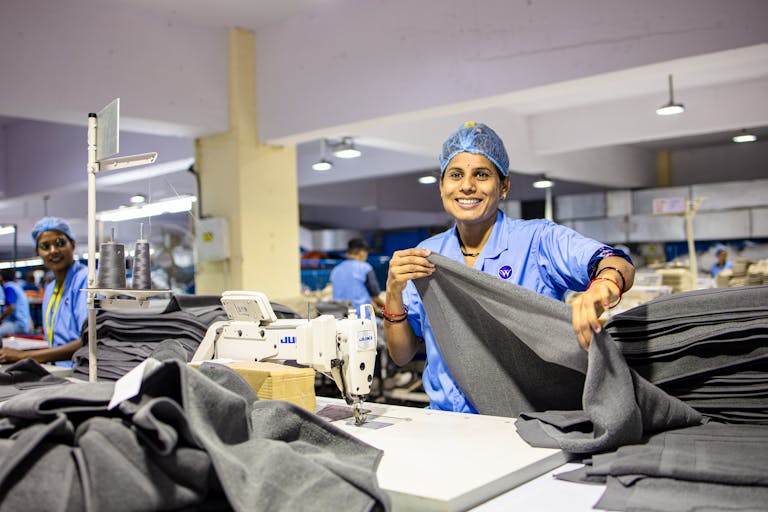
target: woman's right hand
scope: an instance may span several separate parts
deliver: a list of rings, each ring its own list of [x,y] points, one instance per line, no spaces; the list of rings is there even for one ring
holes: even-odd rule
[[[401,293],[409,280],[421,278],[431,275],[435,270],[435,266],[427,258],[432,252],[425,249],[412,248],[403,250],[395,251],[389,263],[389,267],[386,287],[388,292]]]
[[[389,264],[386,288],[386,311],[399,316],[403,312],[408,313],[404,307],[402,293],[408,281],[428,276],[435,272],[435,267],[427,258],[432,252],[424,249],[411,248],[394,252]],[[393,362],[401,367],[406,364],[413,358],[419,347],[420,342],[415,335],[410,323],[406,321],[384,321],[385,337],[389,354]]]

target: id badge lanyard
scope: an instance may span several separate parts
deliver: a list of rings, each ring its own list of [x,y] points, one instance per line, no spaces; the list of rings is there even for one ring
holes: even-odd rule
[[[49,342],[49,346],[53,347],[54,331],[54,326],[55,320],[66,283],[66,278],[65,281],[62,285],[55,285],[53,294],[47,308],[45,320],[45,326],[47,337]]]

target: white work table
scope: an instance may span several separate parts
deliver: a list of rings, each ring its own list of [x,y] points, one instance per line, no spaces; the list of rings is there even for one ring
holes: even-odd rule
[[[550,475],[567,462],[567,455],[560,450],[532,447],[520,438],[516,431],[513,418],[474,415],[374,403],[365,405],[370,411],[367,424],[358,428],[350,418],[334,420],[334,425],[384,452],[377,474],[379,485],[390,495],[394,511],[458,511],[469,510],[482,511],[522,509],[531,510],[591,510],[605,487],[570,483],[556,480]],[[342,400],[317,397],[317,409],[321,416],[327,417],[348,407]],[[561,470],[576,468],[577,464],[569,464]]]

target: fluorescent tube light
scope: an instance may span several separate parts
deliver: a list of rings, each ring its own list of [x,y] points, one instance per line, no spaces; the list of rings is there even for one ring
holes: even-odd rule
[[[168,200],[163,200],[130,207],[126,207],[113,210],[103,211],[96,214],[96,219],[101,221],[112,222],[116,222],[154,216],[173,213],[186,212],[191,211],[193,203],[198,199],[194,196],[181,196]]]
[[[755,142],[757,139],[756,135],[743,133],[732,138],[732,141],[736,143],[744,143]]]

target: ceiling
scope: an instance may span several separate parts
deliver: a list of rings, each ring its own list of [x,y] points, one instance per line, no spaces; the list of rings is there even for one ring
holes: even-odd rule
[[[296,144],[302,221],[306,226],[365,230],[406,228],[445,222],[435,185],[420,185],[417,177],[436,172],[440,142],[467,118],[489,123],[502,135],[510,155],[513,180],[510,199],[524,201],[544,199],[544,192],[529,187],[535,176],[544,173],[556,180],[555,195],[656,186],[656,153],[666,150],[681,156],[673,178],[674,186],[700,182],[763,178],[768,176],[768,108],[764,100],[768,87],[768,44],[763,42],[737,47],[733,43],[709,44],[711,51],[658,61],[644,56],[645,63],[567,79],[539,83],[495,94],[483,94],[449,102],[430,101],[429,87],[424,85],[422,105],[376,114],[376,105],[393,101],[409,104],[410,84],[403,84],[403,91],[388,90],[389,97],[378,96],[362,71],[350,71],[350,80],[368,84],[373,97],[348,108],[373,115],[338,114],[326,123],[309,122],[313,112],[294,112],[275,123],[264,123],[263,137],[268,144]],[[262,48],[277,38],[277,27],[286,32],[304,23],[312,27],[326,20],[324,11],[364,9],[348,0],[292,0],[270,1],[230,0],[213,3],[202,0],[111,0],[106,7],[102,0],[73,0],[69,3],[85,10],[110,9],[116,19],[145,16],[182,26],[213,31],[244,27],[262,35]],[[155,200],[182,194],[198,194],[194,175],[189,169],[194,153],[194,137],[222,130],[218,120],[207,126],[161,117],[148,115],[128,117],[123,125],[126,137],[137,136],[132,146],[170,156],[144,171],[118,174],[114,179],[98,179],[98,210],[116,208],[135,192],[147,193]],[[74,219],[76,230],[84,230],[82,207],[87,201],[84,173],[56,187],[41,186],[14,193],[11,185],[18,170],[6,158],[6,197],[0,201],[0,222],[19,224],[21,233],[46,212]],[[84,124],[67,112],[41,109],[39,101],[15,91],[2,91],[16,100],[12,108],[0,98],[0,124],[7,135],[49,124],[48,134],[76,132],[84,137]],[[311,170],[311,164],[321,156],[321,140],[352,136],[364,156],[351,160],[334,159],[334,169],[323,173]],[[654,115],[654,109],[668,100],[667,74],[675,74],[675,98],[687,106],[686,114],[667,119]],[[735,149],[729,138],[743,128],[761,137],[750,149]],[[729,161],[727,172],[707,168],[720,159],[714,153]],[[10,136],[0,148],[0,157],[11,154],[14,146]],[[62,88],[62,104],[69,100],[75,113],[78,100]],[[600,47],[626,45],[618,34],[615,41],[600,41]],[[171,227],[187,221],[182,215],[166,219]],[[40,151],[52,146],[55,135],[45,136]],[[0,250],[7,254],[10,239],[0,236]],[[14,55],[9,49],[0,64],[7,66]],[[328,55],[328,67],[340,58],[338,52]],[[38,4],[19,2],[18,12]],[[135,99],[152,95],[151,88],[136,94]],[[49,94],[56,95],[57,81],[50,81]],[[752,8],[767,10],[759,3],[743,1]],[[416,29],[412,32],[427,39],[429,31]],[[414,53],[419,47],[404,45],[403,51]],[[159,232],[164,220],[156,218],[155,225]],[[75,149],[85,159],[84,146]],[[339,100],[330,94],[327,105]],[[114,41],[111,52],[121,53]],[[523,57],[536,59],[536,51]],[[200,198],[205,210],[205,191]],[[22,251],[31,249],[24,241]]]

